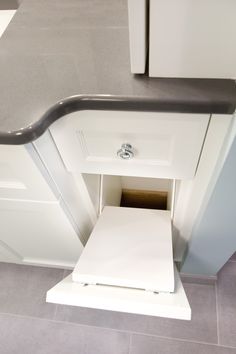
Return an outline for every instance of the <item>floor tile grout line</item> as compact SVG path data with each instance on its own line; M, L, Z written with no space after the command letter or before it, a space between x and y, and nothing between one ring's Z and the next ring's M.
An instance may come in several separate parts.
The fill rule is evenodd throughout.
M173 337L164 336L147 333L127 330L116 329L107 327L103 327L91 325L72 322L60 320L55 320L51 318L45 318L26 315L8 313L0 312L0 315L8 315L12 317L26 318L31 319L42 321L46 321L64 324L69 324L75 326L79 326L83 327L94 328L104 330L109 330L113 332L126 333L126 334L135 335L140 335L144 336L157 338L171 340L183 342L199 344L215 346L226 348L235 349L236 347L233 346L223 345L217 343L200 341Z
M220 339L219 324L219 315L218 300L217 284L216 282L215 286L215 290L216 304L216 319L217 329L217 333L218 345L220 345Z
M158 335L150 334L144 334L137 332L131 332L132 336L135 335L140 335L148 337L157 338L161 339L177 341L182 342L197 344L212 346L224 348L235 349L236 347L225 345L218 345L217 343L213 343L200 341L184 339L172 337L167 337Z

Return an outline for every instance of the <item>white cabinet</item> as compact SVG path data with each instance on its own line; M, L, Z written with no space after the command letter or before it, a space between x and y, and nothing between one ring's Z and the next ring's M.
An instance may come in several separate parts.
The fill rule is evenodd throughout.
M210 116L205 114L162 113L134 112L95 111L82 111L67 115L64 119L59 120L50 127L51 132L66 166L68 170L78 174L82 172L115 175L121 175L165 178L186 179L194 177L207 129ZM119 151L123 144L129 144L127 156L122 155Z
M56 198L42 174L32 159L25 147L26 146L0 145L0 198L27 200L48 201L55 201Z
M177 271L174 266L172 243L172 212L175 204L173 183L173 197L171 201L172 211L146 210L105 206L72 274L47 292L47 301L57 303L80 306L183 319L191 319L191 310ZM83 111L69 114L51 126L50 130L67 170L78 177L82 173L101 174L100 202L103 208L103 179L108 176L132 176L171 179L193 179L196 173L204 144L211 115L200 114L94 111ZM122 144L127 144L122 149Z
M26 263L57 266L73 267L82 251L83 247L69 221L65 216L63 209L58 201L53 203L29 202L10 200L0 200L1 240L7 247L8 251L12 250L12 254L18 255L18 261Z
M131 66L131 73L137 73L141 74L145 73L146 66L147 44L148 37L147 34L148 30L147 26L148 20L147 14L148 10L148 0L128 0L128 7L129 29L130 56Z
M52 136L48 133L31 145L31 157L25 147L4 147L0 156L0 217L1 221L0 260L32 264L68 267L75 267L72 275L63 280L47 293L47 301L57 303L183 319L190 319L191 311L179 276L174 264L172 246L172 229L176 229L176 216L179 212L183 215L183 203L179 197L184 195L176 182L172 182L171 212L145 211L126 208L106 207L107 203L111 205L119 205L121 186L121 176L138 176L169 179L191 179L199 184L197 192L198 196L210 181L200 171L205 168L209 168L209 160L203 156L212 157L222 146L230 121L227 117L211 117L206 114L195 114L85 111L70 114L53 124L50 129ZM92 233L84 249L79 238L81 229L86 235L97 220L97 210L105 206ZM219 129L222 134L221 140L212 127L219 118L223 124ZM116 154L123 142L132 146ZM214 146L209 149L209 136L214 135ZM209 171L213 173L216 156ZM128 155L128 159L121 159L123 153ZM92 173L83 177L82 173ZM177 193L178 201L174 199ZM96 174L110 174L102 176Z
M236 78L236 50L234 40L236 36L235 20L236 6L236 2L231 0L206 0L202 1L194 0L150 0L149 39L149 75L152 77L169 77L200 78Z
M189 78L236 78L236 50L233 40L236 36L235 21L236 3L232 0L207 0L203 1L193 0L149 0L149 18L145 18L146 6L147 0L128 0L129 16L130 58L132 73L144 73L146 66L145 58L148 46L148 68L150 77L170 77L174 78L178 77ZM148 38L145 36L148 32Z
M36 152L34 152L34 161L29 150L35 151L30 143L27 147L23 146L0 145L0 223L1 227L0 238L0 261L54 266L63 267L73 267L82 251L83 247L79 238L80 234L72 225L73 218L67 217L66 206L51 178Z

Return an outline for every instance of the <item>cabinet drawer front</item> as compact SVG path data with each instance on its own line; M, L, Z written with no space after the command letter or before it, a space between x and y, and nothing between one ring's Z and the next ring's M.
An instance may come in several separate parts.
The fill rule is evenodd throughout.
M69 171L107 174L167 178L192 178L195 173L207 128L210 116L202 114L189 114L167 113L133 112L91 111L82 111L73 113L56 122L50 129L66 166ZM123 159L121 155L124 150L120 150L123 144L129 144L128 151L127 159Z
M0 145L0 198L12 199L46 201L55 201L56 199L52 191L39 170L32 159L30 155L24 146Z

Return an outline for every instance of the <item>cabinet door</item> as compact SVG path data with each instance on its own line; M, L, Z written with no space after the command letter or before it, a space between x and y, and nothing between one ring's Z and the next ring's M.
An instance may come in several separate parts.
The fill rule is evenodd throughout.
M28 263L45 265L69 267L73 267L81 253L83 248L78 236L66 216L59 202L44 203L38 202L30 202L6 200L0 200L0 220L1 228L0 243L3 248L5 244L5 248L12 251L11 253L18 256L18 261Z
M46 181L28 152L24 146L0 145L0 198L29 200L46 201L55 201L56 198Z
M235 45L232 44L232 38L236 37L235 24L236 2L229 0L207 0L203 1L193 0L150 0L149 37L149 76L154 77L215 78L230 78L235 79L236 75L236 54Z
M209 120L209 115L201 114L160 113L144 112L122 112L100 111L82 111L73 113L54 123L50 129L66 166L68 171L114 175L124 175L146 177L171 178L182 179L191 178L195 175ZM131 144L130 151L130 156L125 156L119 151L123 144Z
M148 9L147 4L147 0L128 0L128 7L129 29L130 58L131 70L132 73L137 73L141 74L145 73L146 66L147 46L147 13Z

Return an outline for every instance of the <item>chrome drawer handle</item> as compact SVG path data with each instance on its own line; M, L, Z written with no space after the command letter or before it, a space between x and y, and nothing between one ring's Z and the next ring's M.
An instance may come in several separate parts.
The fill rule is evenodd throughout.
M123 144L122 144L121 148L117 151L117 156L118 156L123 159L127 160L133 158L134 154L132 150L132 145L131 145L127 143Z

